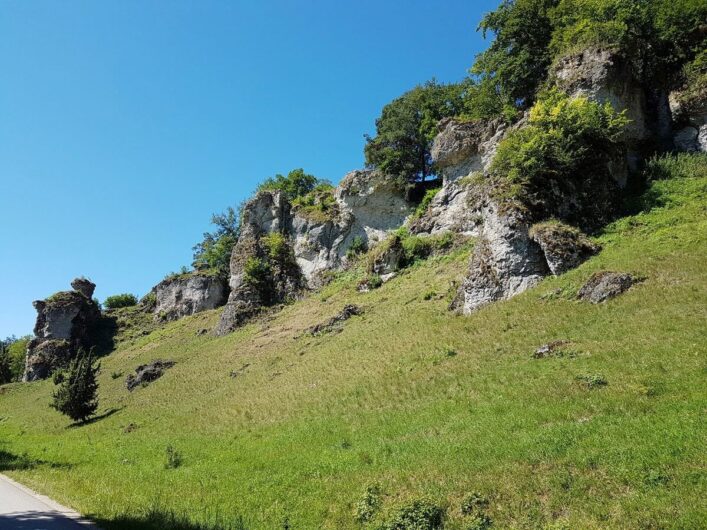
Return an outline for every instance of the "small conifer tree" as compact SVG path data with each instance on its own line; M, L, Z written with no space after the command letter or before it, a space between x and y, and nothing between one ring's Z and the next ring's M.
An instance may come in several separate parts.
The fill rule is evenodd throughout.
M68 416L73 420L83 422L96 412L98 406L97 393L98 385L95 377L101 365L94 365L94 359L92 351L86 352L81 350L76 358L72 360L66 374L59 374L54 379L55 384L60 385L53 395L51 407Z

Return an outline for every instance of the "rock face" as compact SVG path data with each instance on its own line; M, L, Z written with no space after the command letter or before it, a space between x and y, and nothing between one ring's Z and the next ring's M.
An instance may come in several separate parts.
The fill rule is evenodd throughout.
M413 210L413 205L406 200L404 191L391 180L375 170L352 171L344 177L334 192L335 206L330 215L313 217L293 207L282 192L261 191L244 206L240 238L231 256L229 283L231 292L220 321L215 331L219 334L227 333L241 326L266 306L278 304L299 296L303 289L320 287L325 272L341 268L346 262L346 252L357 239L367 245L385 238L390 231L400 227ZM266 271L260 281L251 274L256 264L261 264ZM280 251L273 253L271 246L274 233L284 246Z
M489 202L484 208L483 216L484 221L480 236L473 251L469 266L469 272L450 307L464 314L468 314L494 301L507 299L520 293L535 285L550 273L546 260L539 245L530 239L529 232L530 225L517 212L502 212L494 202Z
M575 228L556 221L535 224L529 232L530 238L540 245L549 268L553 275L558 275L575 268L587 259L599 251L600 247L589 240L585 234Z
M489 122L480 121L462 122L448 118L439 122L439 134L435 137L431 151L432 158L442 175L443 181L442 189L436 195L423 215L411 223L410 230L415 233L427 233L456 232L468 235L478 235L481 223L481 211L478 199L480 183L472 175L481 175L488 170L499 143L508 131L504 123L497 120Z
M572 96L585 96L591 100L603 103L608 102L618 111L626 111L627 117L631 120L627 128L626 137L628 141L640 141L648 139L652 135L648 121L648 98L642 86L631 73L631 69L624 59L615 52L607 49L587 49L580 53L568 56L559 61L552 74L557 86Z
M92 345L92 333L100 318L100 311L97 305L90 297L96 285L80 277L72 282L76 290L59 292L46 299L32 302L37 312L37 318L34 330L35 337L28 344L23 381L31 381L48 377L57 368L64 367L76 354L79 349L89 349Z
M203 274L197 271L189 274L165 279L154 287L156 302L154 310L156 319L167 321L174 320L203 311L213 309L225 304L227 296L226 281L219 276Z
M606 271L594 273L580 290L577 295L579 299L596 304L604 302L621 294L627 290L636 283L636 280L631 274Z
M346 260L346 252L357 238L367 245L383 240L389 232L400 227L413 210L413 205L406 200L404 191L393 180L375 170L357 170L347 174L333 193L336 203L336 215L325 221L311 219L295 210L292 215L288 231L292 238L295 257L309 287L317 287L322 284L321 277L322 273L342 267Z
M243 207L240 237L231 255L229 284L231 292L215 332L220 335L225 334L239 327L265 307L296 298L305 286L305 281L300 269L295 260L289 235L292 220L290 203L281 192L261 191Z

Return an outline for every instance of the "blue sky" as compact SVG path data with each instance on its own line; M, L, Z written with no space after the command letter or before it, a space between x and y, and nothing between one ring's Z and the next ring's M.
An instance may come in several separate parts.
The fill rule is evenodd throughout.
M242 202L265 177L299 167L334 182L363 163L363 134L373 132L375 119L383 105L406 90L433 77L445 82L459 80L485 45L475 29L483 13L496 7L498 0L332 0L184 1L2 0L0 8L0 337L31 333L35 315L31 301L68 288L71 278L83 274L97 283L97 298L125 291L143 295L167 273L191 263L191 248L209 227L210 214Z

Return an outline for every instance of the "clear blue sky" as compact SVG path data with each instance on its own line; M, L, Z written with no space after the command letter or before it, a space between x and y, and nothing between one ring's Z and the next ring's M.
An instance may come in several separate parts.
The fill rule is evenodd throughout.
M290 0L171 1L115 0L1 0L0 13L0 337L31 333L35 316L31 301L68 288L71 278L83 274L97 283L97 298L125 291L143 295L167 273L191 263L191 248L209 228L210 215L246 198L262 178L298 167L334 182L363 163L363 133L371 133L381 107L402 92L433 77L445 82L459 80L485 45L475 29L483 13L494 8L499 0Z

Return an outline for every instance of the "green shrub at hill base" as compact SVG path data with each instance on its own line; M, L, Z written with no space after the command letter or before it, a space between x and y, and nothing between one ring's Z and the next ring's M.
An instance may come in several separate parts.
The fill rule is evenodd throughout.
M103 305L106 309L114 309L124 307L130 307L138 304L138 300L135 295L127 293L123 294L113 295L106 298Z

